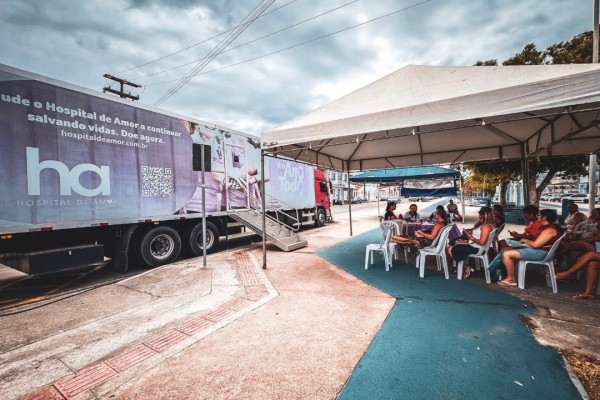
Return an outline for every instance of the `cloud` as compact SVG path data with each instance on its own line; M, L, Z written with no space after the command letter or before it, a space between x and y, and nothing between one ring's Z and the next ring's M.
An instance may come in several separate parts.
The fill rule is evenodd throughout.
M277 0L266 14L252 24L221 54L193 79L160 107L167 110L250 133L257 134L322 105L408 64L453 65L472 65L478 60L496 59L500 62L520 51L525 44L534 42L540 50L592 28L591 4L577 0L493 0L482 2L459 0L410 1L387 0L371 1L338 0L327 2L312 0ZM19 0L1 0L3 12L0 16L0 50L5 64L100 91L107 82L101 75L111 73L145 85L140 102L152 105L223 39L225 35L249 14L260 1L154 0L74 1L68 0L26 2Z

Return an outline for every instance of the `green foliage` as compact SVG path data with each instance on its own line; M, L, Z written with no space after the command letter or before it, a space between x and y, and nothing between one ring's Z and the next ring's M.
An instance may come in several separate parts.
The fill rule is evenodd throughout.
M547 48L545 52L545 56L547 63L551 64L592 63L593 41L593 31L587 31L576 36L569 41L552 45Z
M544 52L538 51L534 43L530 43L525 46L521 52L516 54L512 57L503 62L502 65L508 66L511 65L539 65L544 63L545 56Z
M543 51L538 51L534 43L526 44L522 51L501 63L505 66L517 65L563 64L576 63L591 63L592 59L593 37L593 31L587 31L575 36L571 40L552 45ZM554 175L558 175L564 178L573 178L585 174L586 155L559 157L548 157L529 159L529 165L530 177L534 183L541 173L546 173L546 177L535 190L538 196L543 191ZM472 182L476 185L484 181L488 187L488 182L497 185L521 179L522 167L520 161L497 161L485 163L471 163L465 164L464 168L470 172ZM496 59L484 61L477 61L474 66L494 66L498 64ZM533 202L537 204L537 198L532 198Z
M482 61L478 60L474 65L475 66L498 66L498 63L496 59L490 59L492 60Z

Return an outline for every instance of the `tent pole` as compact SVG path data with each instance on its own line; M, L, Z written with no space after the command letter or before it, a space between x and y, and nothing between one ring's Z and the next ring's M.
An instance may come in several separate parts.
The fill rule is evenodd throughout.
M462 221L464 224L465 216L465 209L464 194L463 181L463 177L461 173L460 178L460 196L462 212Z
M349 161L347 161L347 167L346 172L347 170L348 186L348 198L349 212L350 232L350 236L353 236L352 217L352 203L351 199L352 199L351 195L350 176L349 165Z
M264 150L261 149L261 162L260 160L261 168L261 204L262 208L261 212L262 218L262 239L263 264L262 268L267 269L266 241L266 204L265 181L265 175L264 156L265 158Z
M589 157L589 169L588 173L589 175L588 179L589 185L589 191L588 195L589 199L588 205L589 203L588 212L591 217L591 212L595 207L595 198L597 190L596 183L596 176L597 162L596 155L592 153Z
M593 46L592 59L592 63L598 63L599 41L600 34L599 19L599 0L594 0L593 11Z
M598 57L600 36L599 17L600 11L599 0L594 0L593 11L593 42L592 63L598 63ZM590 216L595 204L595 196L597 191L596 182L596 174L597 162L595 154L590 154L589 171L588 170L589 176L588 180L589 184L589 212Z
M377 214L378 216L381 215L380 212L380 202L381 184L381 180L378 184L377 189L377 196L376 196L378 212Z
M523 190L523 206L528 206L531 202L530 196L529 179L529 165L528 160L525 155L525 143L521 143L521 164L522 168Z

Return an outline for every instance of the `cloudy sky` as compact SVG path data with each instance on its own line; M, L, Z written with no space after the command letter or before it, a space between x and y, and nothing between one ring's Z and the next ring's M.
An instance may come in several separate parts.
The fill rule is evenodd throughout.
M535 43L539 50L592 29L592 0L277 0L226 48L222 41L264 1L255 0L0 0L0 63L99 91L109 82L102 75L109 73L143 85L133 93L139 93L141 104L154 105L210 54L221 48L226 49L206 65L202 71L158 106L163 109L256 135L354 90L409 64L446 65L472 65L478 60L496 59L500 62L520 51L528 43Z

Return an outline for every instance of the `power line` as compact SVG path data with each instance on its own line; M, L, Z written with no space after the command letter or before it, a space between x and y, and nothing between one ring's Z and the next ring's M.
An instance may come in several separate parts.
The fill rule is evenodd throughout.
M197 74L234 40L262 14L275 0L264 0L243 20L241 24L216 46L209 54L206 58L193 68L182 78L153 105L158 106L161 104L174 94Z
M350 5L359 1L360 0L355 0L350 2L334 8L327 11L291 25L263 36L250 41L228 49L224 50L219 54L223 54L228 52L259 41L305 23ZM196 60L174 67L163 70L150 74L139 77L136 79L141 79L146 78L164 73L170 71L181 68L194 63L204 60L204 58Z
M205 43L209 41L217 38L227 33L232 31L240 26L240 23L238 25L230 29L191 45L174 52L161 57L154 60L149 61L140 65L132 67L117 73L122 74L133 70L141 68L154 63L165 59L177 54L181 53L192 48ZM266 16L283 8L299 0L293 0L289 2L257 17L257 19ZM183 66L191 64L192 63L187 63ZM142 78L148 76L152 75L145 75L147 76L142 76Z
M387 17L432 1L433 0L425 0L412 5L366 21L319 37L278 50L268 53L236 63L200 73L197 75L202 75L247 63L253 61L273 55L317 41L358 27ZM174 80L171 80L144 85L147 87L173 82Z

